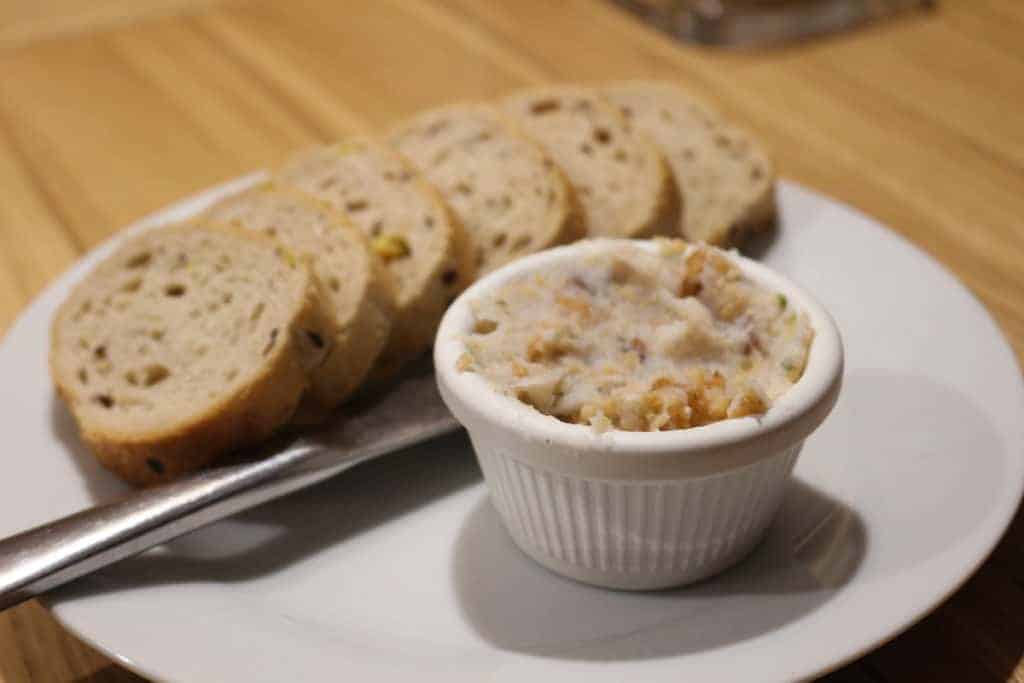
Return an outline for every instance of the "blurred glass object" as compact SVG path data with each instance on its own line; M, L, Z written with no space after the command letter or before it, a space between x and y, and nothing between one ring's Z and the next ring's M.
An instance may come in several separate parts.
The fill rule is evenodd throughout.
M868 21L883 18L908 9L933 7L936 0L613 0L657 27L679 39L712 45L741 46L771 45L846 29Z

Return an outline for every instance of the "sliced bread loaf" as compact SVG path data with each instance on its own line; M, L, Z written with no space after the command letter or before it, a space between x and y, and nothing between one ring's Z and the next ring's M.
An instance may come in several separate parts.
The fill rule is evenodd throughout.
M379 142L366 138L356 138L302 153L290 160L277 174L278 182L295 187L338 208L369 237L371 246L383 261L395 285L396 313L389 341L378 363L383 374L420 354L430 346L438 324L448 304L472 279L472 260L464 234L436 191L409 162Z
M574 198L563 174L540 148L526 137L494 107L483 105L456 105L423 112L402 123L391 132L390 141L398 151L412 161L438 189L465 229L472 248L478 275L488 272L518 257L581 237L582 229Z
M565 172L582 208L584 228L589 236L641 237L675 234L679 220L680 198L667 165L657 148L643 135L639 133L606 101L592 89L573 86L551 86L518 92L504 100L504 108L530 137L542 144L553 159Z
M242 231L192 224L152 230L127 242L79 283L58 311L52 325L50 363L55 384L77 420L83 438L103 465L132 483L149 485L209 464L230 450L259 441L290 418L308 382L308 373L322 361L323 351L315 338L324 334L312 276L294 257L268 238Z
M365 378L387 342L394 310L393 292L388 275L371 251L368 239L339 212L325 203L292 189L267 183L226 199L213 207L205 216L210 220L260 232L279 241L309 265L315 278L330 328L324 342L326 355L324 361L312 376L308 398L314 402L303 414L312 414L333 408L350 395Z
M694 98L675 85L664 82L633 81L609 85L602 91L636 127L648 134L663 151L671 166L686 205L680 233L690 241L702 241L725 247L739 246L751 233L771 228L776 218L774 166L767 153L752 135L728 122L712 108Z

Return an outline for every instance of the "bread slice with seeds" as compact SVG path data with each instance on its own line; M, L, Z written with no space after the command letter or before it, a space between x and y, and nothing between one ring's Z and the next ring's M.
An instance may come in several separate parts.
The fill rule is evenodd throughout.
M593 89L575 86L548 86L515 93L504 100L503 106L529 136L544 146L551 157L565 172L582 208L584 228L589 236L643 237L675 234L680 214L680 198L667 165L658 149L643 135L639 133L605 100Z
M260 441L289 419L307 385L309 372L321 362L323 352L309 339L324 332L312 276L292 255L267 238L235 229L215 229L198 223L152 230L129 240L83 279L58 310L51 329L50 367L53 380L77 421L83 438L103 465L134 484L152 484L210 464L233 449Z
M685 199L684 218L679 232L690 241L701 241L724 247L738 247L750 234L772 228L776 219L775 189L776 173L769 155L752 135L729 122L711 107L696 99L677 86L666 82L631 81L609 85L602 90L625 116L659 145L671 165L676 181Z
M411 160L439 190L465 229L472 248L479 276L519 257L582 237L581 217L575 205L575 199L564 176L542 149L526 137L494 107L475 104L463 104L428 110L394 127L388 139L399 152Z
M367 375L387 342L394 313L394 298L389 276L371 250L368 239L337 210L303 193L269 182L223 200L206 213L207 219L259 232L277 240L308 264L314 276L329 325L327 337L316 340L324 345L326 357L312 376L308 397L313 403L304 405L303 415L312 415L332 409L354 392Z
M405 362L423 353L431 344L438 324L448 304L472 279L472 258L463 232L437 192L408 161L378 141L367 138L355 138L301 153L290 160L278 172L276 181L312 195L339 209L369 237L373 250L382 258L395 286L396 313L389 341L378 362L379 376L386 375Z

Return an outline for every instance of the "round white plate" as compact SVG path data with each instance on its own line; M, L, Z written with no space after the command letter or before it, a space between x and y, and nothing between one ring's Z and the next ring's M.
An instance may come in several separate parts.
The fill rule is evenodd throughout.
M751 559L718 578L678 591L636 594L600 590L559 578L531 562L514 547L491 507L466 440L461 434L365 465L320 486L198 532L53 595L49 606L65 625L128 667L157 679L176 681L394 680L445 681L671 681L745 677L764 681L813 676L843 663L896 634L942 601L984 560L1015 513L1024 481L1024 386L1014 356L986 311L954 278L900 238L850 209L789 183L781 187L782 229L771 243L760 246L765 260L813 291L835 316L845 337L848 367L839 406L807 443L781 515ZM46 291L13 326L0 350L1 406L7 441L0 485L0 536L16 532L124 490L81 449L69 416L53 396L46 370L47 328L52 312L74 282L110 245L91 254ZM163 222L195 211L230 186L182 203L147 222Z

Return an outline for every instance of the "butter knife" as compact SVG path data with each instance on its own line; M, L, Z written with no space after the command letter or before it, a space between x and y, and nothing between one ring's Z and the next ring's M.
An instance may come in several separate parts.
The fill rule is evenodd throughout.
M389 387L346 407L338 419L316 430L283 436L269 443L248 462L208 470L162 486L133 493L120 501L100 505L0 540L0 612L61 585L211 523L332 477L362 462L456 430L459 426L442 403L429 362L409 371Z

